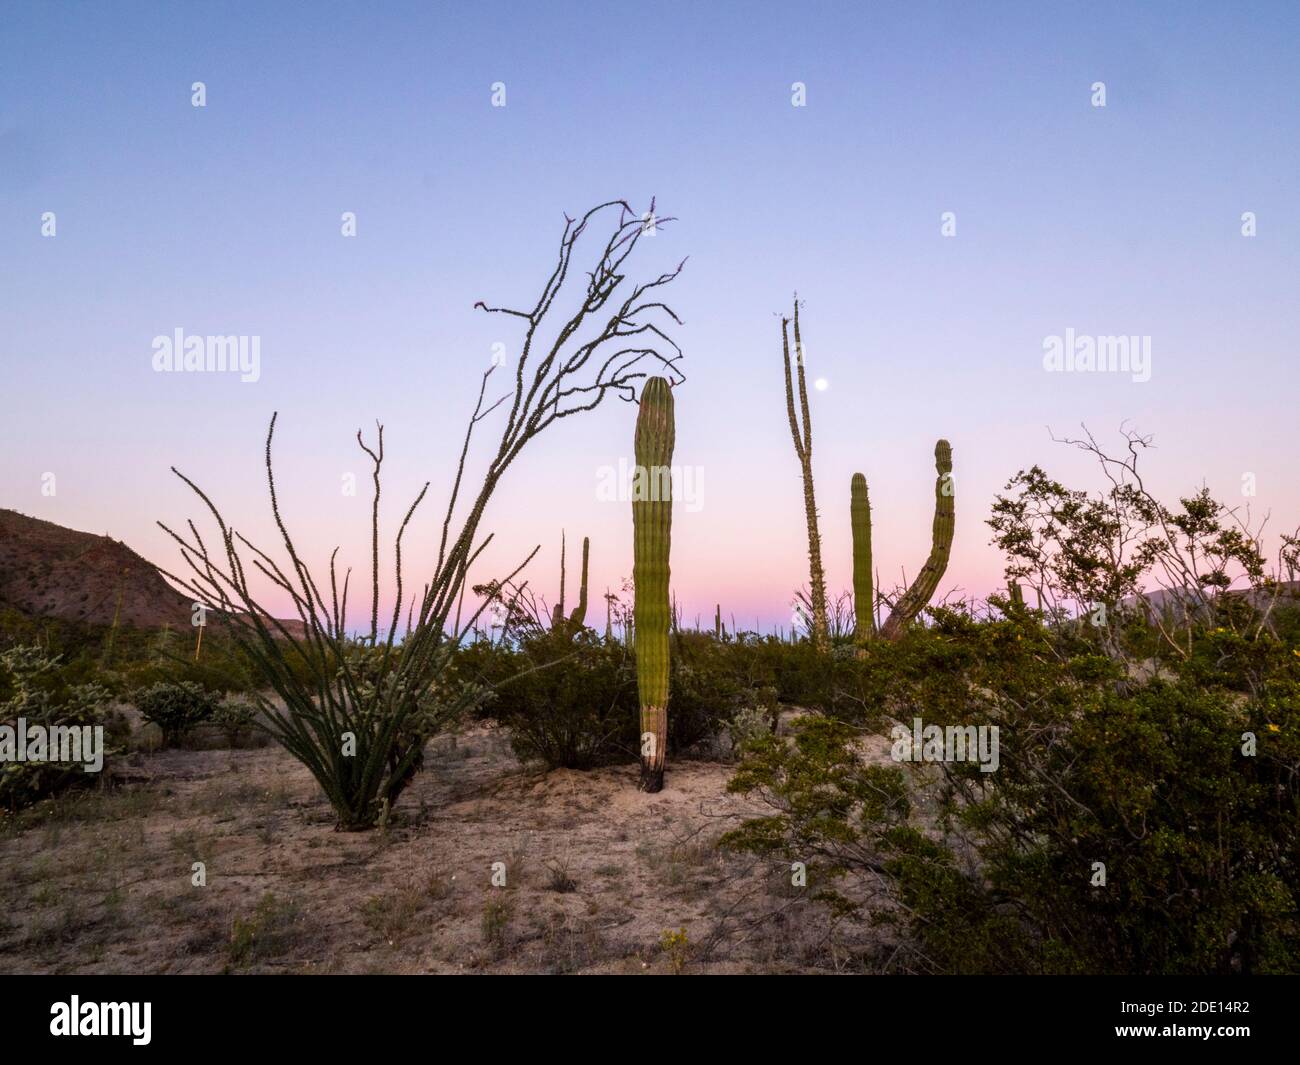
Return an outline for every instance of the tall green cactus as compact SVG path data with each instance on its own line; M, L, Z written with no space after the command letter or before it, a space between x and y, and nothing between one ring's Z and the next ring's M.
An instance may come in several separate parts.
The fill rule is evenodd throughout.
M674 405L669 382L660 376L647 379L640 400L635 436L636 483L633 492L634 558L634 628L640 710L641 762L640 789L647 792L662 790L667 741L667 713L669 694L669 594L671 522L671 467L675 438Z
M898 639L906 628L931 600L946 569L950 556L955 524L955 486L952 474L952 451L948 441L940 438L935 447L935 461L937 474L935 490L935 511L932 529L932 547L927 561L911 585L898 600L880 631L884 637L893 640Z
M862 641L874 635L875 626L872 563L872 543L871 516L867 482L863 473L853 473L851 480L851 499L850 510L853 554L853 583L857 638Z

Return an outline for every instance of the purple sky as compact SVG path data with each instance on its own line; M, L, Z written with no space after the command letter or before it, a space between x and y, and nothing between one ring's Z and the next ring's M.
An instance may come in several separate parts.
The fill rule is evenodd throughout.
M366 461L353 440L356 428L387 425L386 529L428 478L432 505L408 534L409 581L426 567L463 420L494 343L517 344L512 322L472 311L476 299L522 307L537 299L567 213L619 196L681 219L644 245L635 277L691 257L671 293L689 381L677 391L677 461L699 472L700 506L676 509L672 574L689 621L720 603L743 624L788 625L791 591L807 579L802 497L784 412L778 314L800 290L810 373L828 386L813 395L816 468L830 586L849 585L848 478L858 469L870 480L881 579L915 573L928 549L935 437L952 440L958 481L956 542L946 584L981 596L1000 584L1002 566L984 524L992 497L1019 468L1038 462L1072 485L1097 486L1095 470L1049 439L1086 424L1107 441L1124 421L1155 437L1151 483L1170 499L1205 482L1221 497L1272 514L1272 530L1300 523L1295 437L1300 261L1300 16L1295 5L934 5L786 4L196 5L5 4L0 47L0 363L4 371L0 506L118 538L164 565L176 560L154 522L199 514L167 469L173 463L201 482L255 541L270 535L260 451L270 413L279 409L278 455L285 516L316 563L337 543L363 574L368 571ZM630 507L598 499L599 469L630 457L634 411L618 402L548 433L512 470L486 523L499 537L474 579L483 581L541 542L533 585L554 596L561 528L574 546L590 535L595 588L616 587L631 570ZM153 372L152 339L175 331L260 337L260 379ZM1045 372L1044 340L1066 335L1150 337L1151 374ZM356 212L357 237L340 235L342 213ZM206 83L206 107L191 106L193 82ZM806 84L806 107L791 106L794 82ZM492 107L493 83L506 84L506 107ZM345 473L359 477L357 497L340 490ZM1254 212L1257 236L1243 236L1243 212ZM1254 474L1257 496L1242 497L1243 475Z

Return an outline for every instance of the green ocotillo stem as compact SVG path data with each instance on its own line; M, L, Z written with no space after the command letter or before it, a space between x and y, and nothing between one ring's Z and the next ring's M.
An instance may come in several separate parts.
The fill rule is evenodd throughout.
M850 507L853 559L853 584L857 639L862 640L871 637L875 630L873 577L872 570L872 541L871 518L867 481L862 473L853 473L851 480L851 498Z
M935 460L937 474L935 492L935 511L932 529L932 547L928 558L921 571L897 603L882 627L882 635L890 639L897 639L906 627L931 600L946 569L950 556L955 523L955 487L952 475L952 451L948 441L941 439L935 445Z
M636 481L633 488L634 560L634 628L640 710L641 754L641 790L656 792L662 789L667 740L667 709L669 694L669 564L671 529L671 466L675 437L673 397L668 382L660 376L647 379L640 402L635 432Z
M576 630L584 624L588 606L589 537L584 537L583 544L581 574L578 603L569 618L570 626Z

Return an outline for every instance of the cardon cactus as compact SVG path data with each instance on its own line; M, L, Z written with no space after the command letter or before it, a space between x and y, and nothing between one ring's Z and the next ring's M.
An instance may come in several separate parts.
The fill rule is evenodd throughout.
M647 379L640 401L635 431L636 480L633 487L634 563L634 629L640 711L641 755L640 790L655 792L662 790L666 752L669 687L669 595L671 520L671 467L675 438L674 403L668 381L660 376Z
M588 591L589 553L590 543L588 537L584 537L583 543L580 588L578 603L569 618L569 625L575 631L580 630L584 625L588 607Z
M584 627L588 604L589 539L584 537L583 543L582 566L578 604L565 621L565 603L567 576L566 571L566 540L562 532L560 588L559 600L554 606L552 612L552 629L558 631L564 629L576 633Z
M935 492L935 511L932 529L932 547L928 558L921 571L896 604L881 629L882 636L891 640L899 638L907 626L931 600L946 569L950 556L955 524L955 487L952 475L952 451L948 441L940 438L935 447L935 460L937 474Z
M853 473L851 480L851 502L850 509L853 557L853 570L852 574L857 638L861 640L873 635L875 626L872 563L871 516L867 482L863 473Z

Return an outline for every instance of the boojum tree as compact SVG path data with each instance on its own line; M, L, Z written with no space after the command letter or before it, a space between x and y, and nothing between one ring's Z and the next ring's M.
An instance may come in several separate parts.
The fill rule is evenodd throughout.
M821 552L821 546L812 463L812 430L806 383L804 354L799 321L799 302L796 294L792 320L782 317L782 331L785 392L789 425L802 476L808 543L810 590L808 601L808 625L813 644L823 650L829 643L826 584ZM792 371L789 329L792 323L793 329L796 367ZM796 408L796 384L798 396L798 408Z

